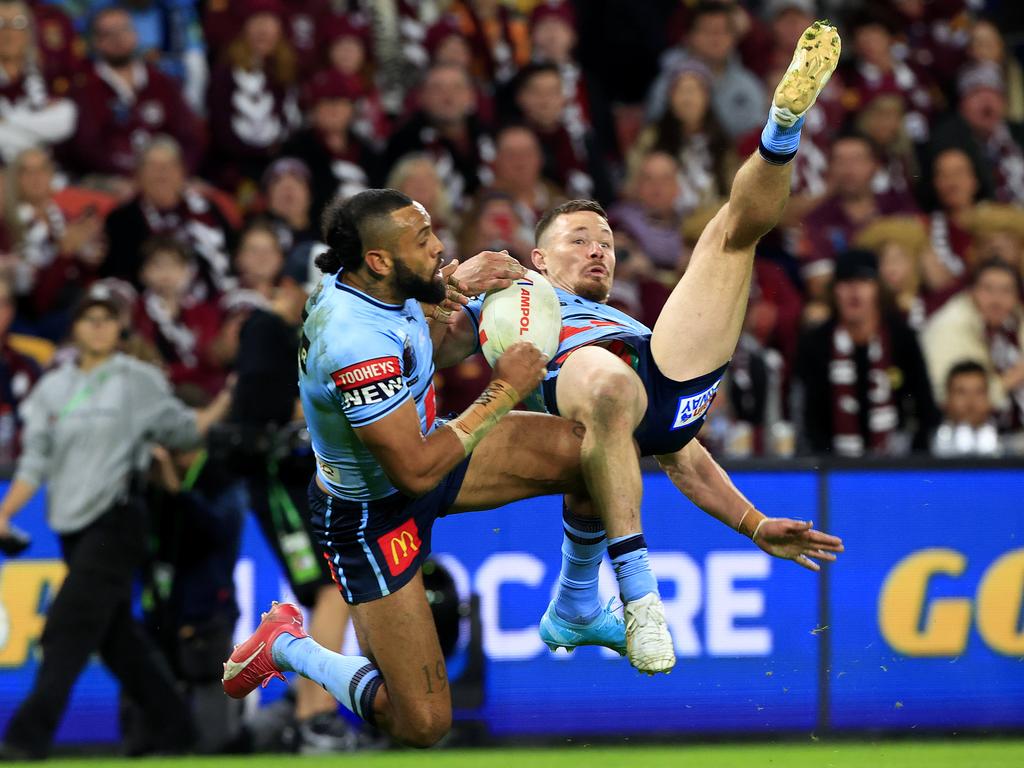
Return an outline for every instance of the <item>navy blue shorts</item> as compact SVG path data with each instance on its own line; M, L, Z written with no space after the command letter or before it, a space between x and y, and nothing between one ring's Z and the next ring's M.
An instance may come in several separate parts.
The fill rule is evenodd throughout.
M416 574L430 553L432 525L437 518L445 515L457 497L469 465L468 456L432 490L423 496L412 498L398 492L384 498L368 502L353 502L337 498L320 489L314 476L308 491L312 527L322 548L333 578L347 604L357 604L376 600L398 591Z
M728 365L688 381L680 382L667 378L659 369L650 351L650 337L630 341L630 346L636 354L636 372L644 384L648 401L646 413L633 434L643 456L666 454L678 451L695 437L702 427ZM556 393L557 377L543 381L544 403L551 414L558 415Z

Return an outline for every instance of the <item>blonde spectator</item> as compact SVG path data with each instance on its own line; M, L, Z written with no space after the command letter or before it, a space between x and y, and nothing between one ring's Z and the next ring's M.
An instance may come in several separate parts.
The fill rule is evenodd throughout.
M1019 271L1004 261L993 259L980 264L970 289L962 292L951 300L929 320L924 329L921 338L936 398L944 402L946 394L944 385L952 368L962 360L975 360L982 364L990 376L990 397L1000 416L1000 428L1005 429L1019 429L1024 423L1024 367L1024 313L1021 308Z
M432 157L426 153L411 153L401 157L391 170L386 180L385 187L399 190L424 206L430 215L433 229L445 247L444 255L447 260L457 257L456 241L453 230L457 222L446 187L442 178Z
M971 250L971 264L979 264L991 258L997 258L1006 262L1020 273L1024 275L1024 208L1015 205L994 203L980 203L972 212L968 220L968 226L973 238L973 246Z
M924 262L930 258L927 232L921 220L914 216L890 216L875 220L857 235L854 241L855 247L872 251L878 256L880 283L892 296L900 313L911 327L916 330L921 328L925 320L925 306L921 294Z

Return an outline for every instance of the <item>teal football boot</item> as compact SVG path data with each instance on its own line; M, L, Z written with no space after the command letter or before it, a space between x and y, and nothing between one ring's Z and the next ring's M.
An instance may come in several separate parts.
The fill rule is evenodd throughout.
M543 642L553 651L559 648L564 648L569 652L580 646L601 646L614 650L622 656L626 656L626 633L624 620L610 610L614 597L594 620L586 624L577 624L563 619L556 613L554 600L550 604L539 624L539 633Z

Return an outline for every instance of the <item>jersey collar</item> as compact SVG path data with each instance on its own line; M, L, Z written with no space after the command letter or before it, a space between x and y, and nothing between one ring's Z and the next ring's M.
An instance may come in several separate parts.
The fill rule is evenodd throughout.
M366 293L342 282L340 276L335 281L336 287L342 290L350 293L379 308L392 311L399 311L404 308L404 304L393 304L382 302Z

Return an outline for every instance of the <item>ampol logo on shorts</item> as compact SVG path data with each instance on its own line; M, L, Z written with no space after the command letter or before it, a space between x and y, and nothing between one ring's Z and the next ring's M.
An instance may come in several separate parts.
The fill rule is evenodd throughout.
M409 567L415 560L422 543L415 520L410 519L398 527L378 538L378 544L385 559L392 576L397 576Z
M673 430L684 427L696 421L705 415L714 399L721 381L719 378L711 387L697 394L680 398L675 420L672 426Z

